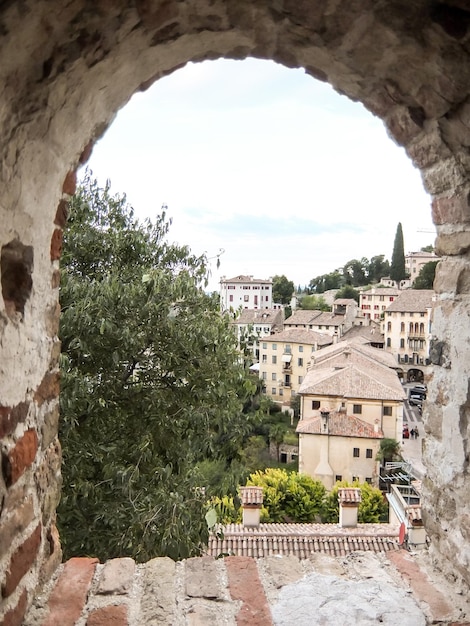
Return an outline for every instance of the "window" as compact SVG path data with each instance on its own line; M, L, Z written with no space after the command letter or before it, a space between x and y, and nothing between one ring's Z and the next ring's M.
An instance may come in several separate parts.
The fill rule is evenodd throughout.
M300 385L303 381L303 376L298 376L298 382Z
M362 405L356 404L354 404L353 407L353 413L356 414L362 414Z
M400 341L400 348L404 348L405 347L405 343L404 338L401 338Z
M400 332L405 332L405 323L403 322L401 323Z
M248 302L249 300L249 295L247 294L245 295L244 296L244 302Z
M281 387L279 390L279 395L282 396L283 396L283 390Z
M262 378L263 380L267 380L267 372L263 371L262 374Z
M272 374L272 381L276 381L277 380L277 376L275 372L273 373Z
M383 415L386 416L392 416L392 406L384 406L383 409Z
M366 449L366 458L373 458L373 450L371 449Z
M303 352L303 345L300 345L299 348L299 352Z
M392 328L392 325L390 320L387 324L387 331L390 332Z
M303 366L303 358L299 357L298 360L298 366Z
M264 354L262 356L262 363L267 363L267 356L268 355Z
M359 448L355 447L353 449L353 457L359 458L358 457L360 456L360 452ZM354 481L354 478L353 479Z
M291 346L288 344L286 344L285 347L285 353L290 354L291 352Z
M273 343L272 346L272 350L277 350L277 344Z
M277 364L277 357L276 355L272 355L272 364Z
M267 349L267 344L265 341L262 345L263 350L264 349Z
M382 295L379 296L379 301L384 301L384 296Z
M230 294L229 297L229 301L232 302L233 302L233 294Z
M372 484L372 478L370 477L366 477L365 480L366 483L371 484Z
M357 476L352 476L352 481L353 483L357 483L360 482L359 477Z
M276 387L272 387L272 395L276 395L277 391Z
M320 407L320 401L316 400L312 400L312 410L318 410Z
M341 482L342 480L342 475L336 475L335 478L335 482Z
M391 347L391 338L387 338L387 342L386 343L387 347Z

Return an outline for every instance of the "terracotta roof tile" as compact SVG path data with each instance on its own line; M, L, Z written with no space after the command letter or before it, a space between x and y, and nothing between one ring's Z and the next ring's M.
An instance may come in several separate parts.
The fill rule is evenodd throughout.
M328 434L331 436L356 437L375 439L381 439L384 437L383 432L379 429L376 431L373 426L354 416L349 416L344 413L335 411L330 413L328 420ZM297 433L308 434L321 434L324 432L322 426L322 418L319 416L306 419L299 420L296 430Z
M357 504L361 503L362 498L361 494L361 490L358 488L340 488L338 491L338 499L339 503L344 504Z
M398 549L398 527L387 524L359 524L354 528L342 528L337 524L261 524L256 528L247 528L240 524L232 524L221 528L220 536L211 535L206 553L214 557L225 554L258 558L274 555L294 555L301 559L307 559L314 553L320 552L334 556L343 556L356 551L370 551L377 553Z
M275 334L263 338L263 342L267 342L278 343L282 342L289 343L295 343L307 345L317 345L322 346L331 344L333 340L332 336L325 333L320 333L315 331L302 328L287 328Z
M401 292L399 296L387 307L386 311L391 312L426 312L426 310L432 308L433 304L433 300L436 294L433 290L422 290L408 289Z

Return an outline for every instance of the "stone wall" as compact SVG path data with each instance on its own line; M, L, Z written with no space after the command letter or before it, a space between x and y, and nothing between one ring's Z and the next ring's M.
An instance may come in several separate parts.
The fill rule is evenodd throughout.
M425 482L426 522L437 561L445 568L469 579L470 525L468 466L469 357L468 320L470 311L469 226L470 65L468 52L470 16L465 0L395 2L364 0L341 3L336 0L191 0L183 3L176 0L68 0L6 0L0 10L0 156L0 255L1 277L0 318L0 428L2 463L0 482L0 573L2 581L2 613L20 616L40 582L48 577L61 555L53 517L60 484L60 448L56 437L58 416L58 266L67 195L74 192L74 170L135 91L147 89L154 81L188 62L223 57L241 59L251 56L275 60L289 67L302 67L313 77L331 83L336 90L358 101L383 120L392 139L403 146L420 171L432 199L432 214L438 230L437 250L443 257L435 280L439 298L433 320L432 376L426 420L427 442L423 457L429 471Z

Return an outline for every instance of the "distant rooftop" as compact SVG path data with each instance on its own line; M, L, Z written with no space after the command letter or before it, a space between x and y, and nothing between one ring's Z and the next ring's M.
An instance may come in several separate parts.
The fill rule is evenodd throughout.
M221 277L220 283L255 283L272 284L272 279L267 279L255 278L250 275L239 275L232 278L227 279L225 276Z
M433 304L433 299L436 293L432 290L426 290L406 289L408 290L401 291L399 296L387 307L386 312L426 312L426 310L432 308Z
M360 419L355 416L350 416L343 412L331 411L328 420L328 435L332 436L355 437L373 439L383 439L383 432L379 429L376 431L373 426ZM316 416L306 419L299 420L296 430L297 433L306 434L323 434L322 423L322 416Z

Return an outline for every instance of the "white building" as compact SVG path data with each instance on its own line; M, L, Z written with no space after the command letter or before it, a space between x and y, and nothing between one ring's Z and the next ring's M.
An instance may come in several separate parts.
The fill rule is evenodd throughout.
M259 360L259 343L261 339L283 330L284 312L279 309L242 309L237 316L233 323L237 328L237 335L239 346L244 342L253 350L253 355L255 360Z
M222 277L220 283L220 305L222 311L244 309L265 309L280 308L273 306L272 291L272 279L256 279L252 276L240 275L229 279Z
M422 380L426 372L426 367L429 363L429 352L431 333L431 313L436 295L433 290L421 290L409 289L402 292L386 310L382 329L385 340L385 350L393 354L397 362L401 367L403 372L407 372L406 378L410 380Z
M406 271L410 276L411 285L418 276L422 267L428 263L439 260L439 257L433 252L426 252L420 251L418 252L412 252L408 253L405 257L405 267Z

